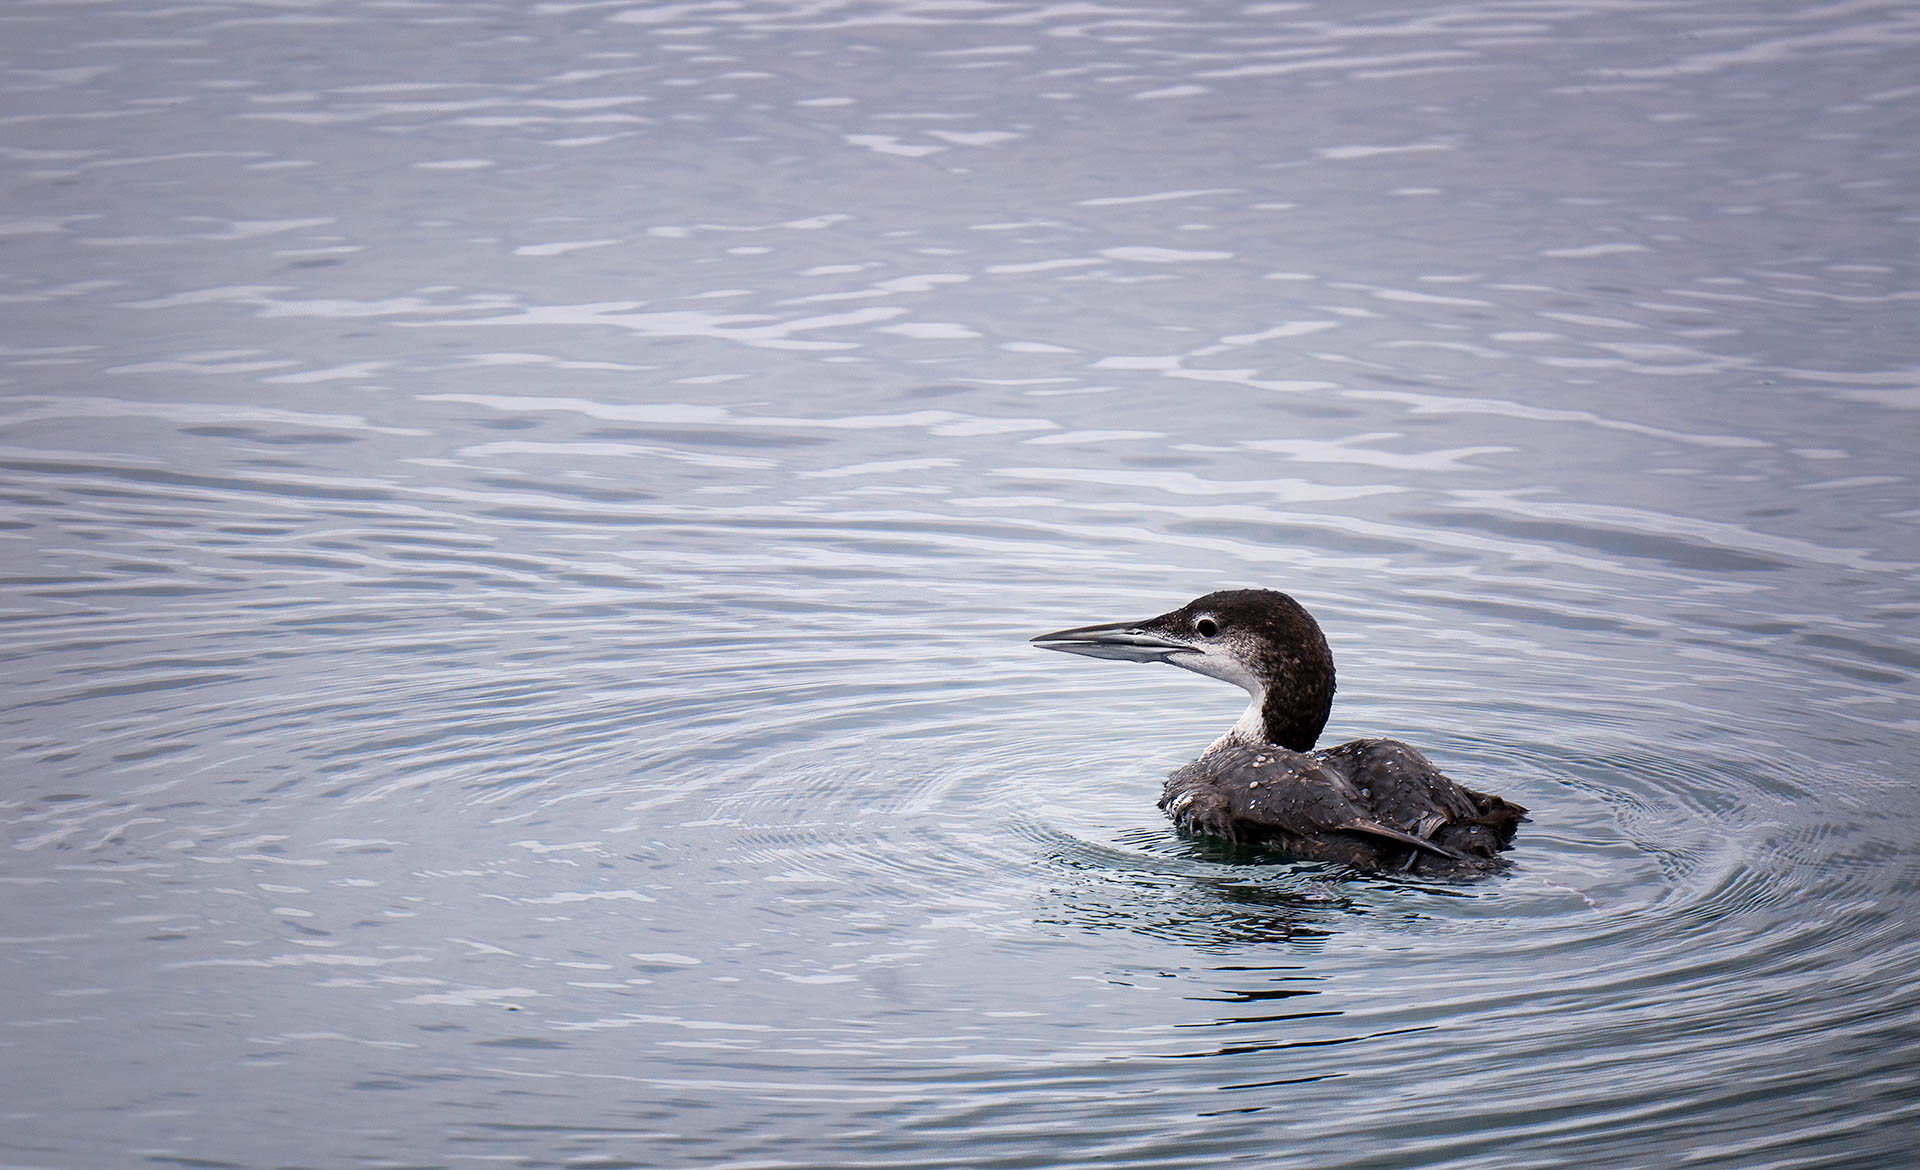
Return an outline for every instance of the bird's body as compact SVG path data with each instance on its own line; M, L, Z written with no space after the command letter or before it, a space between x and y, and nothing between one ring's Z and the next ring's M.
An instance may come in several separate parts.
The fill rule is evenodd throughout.
M1363 869L1404 869L1430 876L1468 876L1503 868L1497 852L1510 839L1524 810L1502 799L1458 786L1409 745L1391 739L1361 739L1323 750L1296 752L1270 744L1263 748L1237 743L1215 747L1169 776L1159 804L1181 829L1246 845L1259 845L1301 859L1339 862Z
M1526 810L1516 804L1457 785L1410 745L1389 739L1360 739L1325 749L1313 749L1330 711L1335 682L1331 653L1314 619L1286 594L1266 590L1238 590L1205 595L1185 607L1143 622L1082 627L1032 639L1043 647L1090 656L1168 663L1242 685L1253 697L1246 714L1200 756L1168 777L1160 805L1181 829L1241 844L1267 847L1297 858L1344 863L1362 869L1408 871L1430 876L1457 877L1500 871L1506 864L1500 857Z

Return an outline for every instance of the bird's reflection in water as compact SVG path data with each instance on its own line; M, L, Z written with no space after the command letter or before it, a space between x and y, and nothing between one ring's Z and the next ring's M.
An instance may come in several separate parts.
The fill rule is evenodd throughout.
M1331 867L1287 862L1210 843L1194 846L1163 831L1144 833L1146 851L1103 848L1080 841L1053 851L1048 860L1065 878L1048 892L1050 905L1042 909L1038 920L1051 925L1091 930L1121 930L1204 950L1276 945L1317 950L1336 933L1341 919L1366 910L1343 891ZM1235 854L1248 864L1228 866L1208 863L1206 853Z
M1336 1079L1349 1074L1341 1054L1360 1044L1434 1030L1435 1024L1401 1022L1371 1029L1349 1014L1338 991L1342 964L1321 961L1355 919L1378 914L1421 916L1404 903L1404 895L1472 898L1471 893L1451 884L1432 885L1362 873L1341 866L1293 861L1274 853L1143 829L1108 847L1081 841L1060 844L1047 858L1064 875L1038 919L1044 924L1088 931L1123 931L1179 944L1204 962L1164 969L1107 972L1107 981L1136 988L1165 980L1199 1010L1163 1035L1179 1038L1151 1055L1163 1061L1220 1061L1217 1091L1259 1090ZM1255 1102L1207 1112L1255 1113L1269 1106Z
M1235 846L1219 840L1185 838L1163 829L1143 829L1122 835L1113 847L1080 840L1056 842L1046 861L1069 877L1050 891L1051 908L1042 911L1038 920L1052 925L1100 930L1123 930L1206 950L1228 950L1264 944L1284 944L1296 951L1319 951L1352 918L1374 913L1381 898L1416 893L1422 897L1473 898L1470 888L1387 875L1365 874L1340 865L1298 861L1270 851Z

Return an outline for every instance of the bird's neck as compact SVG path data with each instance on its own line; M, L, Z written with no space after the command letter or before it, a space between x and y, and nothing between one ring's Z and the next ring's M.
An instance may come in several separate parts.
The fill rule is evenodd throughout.
M1265 691L1254 693L1250 703L1238 720L1206 749L1208 753L1231 747L1242 747L1259 748L1267 745L1266 724L1262 708Z
M1273 743L1302 753L1312 748L1325 724L1330 710L1330 692L1319 706L1305 709L1274 688L1268 687L1252 692L1250 703L1237 721L1209 747L1209 751L1230 746L1263 747Z

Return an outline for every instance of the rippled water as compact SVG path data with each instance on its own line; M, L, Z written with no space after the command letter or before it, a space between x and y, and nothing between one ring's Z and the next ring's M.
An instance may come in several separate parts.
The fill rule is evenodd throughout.
M1920 800L1914 789L1920 661L1920 145L1920 14L1897 3L1295 3L751 0L675 3L17 3L0 18L0 464L7 783L0 790L0 1162L13 1166L1905 1166L1920 1115ZM1328 735L1408 738L1459 779L1529 805L1510 876L1466 885L1407 884L1179 838L1153 806L1161 780L1238 714L1240 694L1182 673L1038 654L1033 632L1160 612L1206 589L1286 588L1328 627L1344 687Z

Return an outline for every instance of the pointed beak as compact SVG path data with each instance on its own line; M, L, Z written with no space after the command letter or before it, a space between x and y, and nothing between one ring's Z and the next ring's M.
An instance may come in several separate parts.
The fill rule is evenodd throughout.
M1148 631L1143 622L1117 622L1075 628L1036 636L1030 642L1042 648L1097 658L1149 663L1170 661L1173 654L1196 650L1191 644Z

